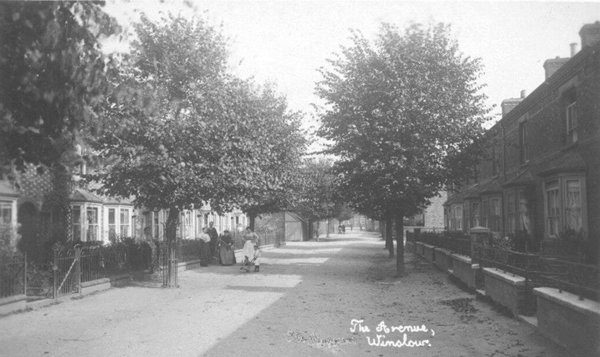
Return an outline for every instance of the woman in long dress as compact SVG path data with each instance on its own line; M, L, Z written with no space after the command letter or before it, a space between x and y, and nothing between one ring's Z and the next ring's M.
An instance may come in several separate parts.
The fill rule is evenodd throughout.
M246 265L250 263L254 254L254 245L259 246L259 237L250 227L246 227L246 232L243 237L244 243L243 250L243 257L244 255L242 266L240 270L245 268Z
M201 266L205 267L208 266L211 257L209 244L210 240L210 237L207 232L207 228L205 227L204 227L198 237L200 241L200 262Z
M222 235L219 239L219 258L222 265L232 265L236 263L234 249L233 245L234 245L233 239L229 231L225 230Z

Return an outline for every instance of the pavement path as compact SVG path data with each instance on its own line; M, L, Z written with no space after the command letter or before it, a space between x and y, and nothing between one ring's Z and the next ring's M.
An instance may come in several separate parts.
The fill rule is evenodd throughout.
M489 304L462 290L450 281L447 274L409 253L405 255L407 276L395 279L395 262L389 259L376 233L354 232L332 236L327 241L289 243L283 247L264 251L262 269L257 273L247 273L236 267L211 266L179 273L180 289L163 289L157 281L132 281L129 285L34 311L15 314L0 318L0 356L245 356L402 356L455 357L462 356L561 357L569 355L521 322L503 315ZM383 322L389 330L377 332L377 326Z

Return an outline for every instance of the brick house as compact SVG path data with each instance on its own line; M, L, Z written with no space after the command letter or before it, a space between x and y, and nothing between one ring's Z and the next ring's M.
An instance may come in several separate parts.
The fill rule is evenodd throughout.
M583 26L580 32L582 49L577 54L575 46L571 47L571 57L552 59L545 62L546 80L527 96L522 91L521 98L506 99L502 104L503 118L491 128L486 135L487 149L484 159L478 166L473 168L474 177L450 194L445 204L445 217L447 229L465 231L476 226L486 227L502 236L523 233L538 241L550 241L579 235L590 244L597 259L600 234L600 123L600 22Z

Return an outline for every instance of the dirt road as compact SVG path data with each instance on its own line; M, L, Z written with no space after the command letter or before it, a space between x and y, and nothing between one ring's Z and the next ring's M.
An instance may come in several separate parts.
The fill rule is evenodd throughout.
M332 236L331 241L288 243L285 247L263 251L263 264L259 273L246 273L235 267L212 266L180 273L180 289L163 289L157 281L135 281L130 285L34 311L7 316L0 319L0 356L322 356L332 355L355 356L401 356L456 357L460 356L563 357L562 350L519 321L505 316L452 283L446 274L410 254L406 255L406 278L394 279L395 262L389 259L376 233L354 232Z

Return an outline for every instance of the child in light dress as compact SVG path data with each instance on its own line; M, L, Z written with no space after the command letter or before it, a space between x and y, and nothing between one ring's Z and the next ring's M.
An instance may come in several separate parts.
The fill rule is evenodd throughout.
M244 259L244 264L243 269L247 271L245 272L250 272L249 267L253 265L255 266L254 272L259 272L260 268L260 258L261 254L258 245L254 245L253 250L254 248L253 253L251 257L245 256Z

